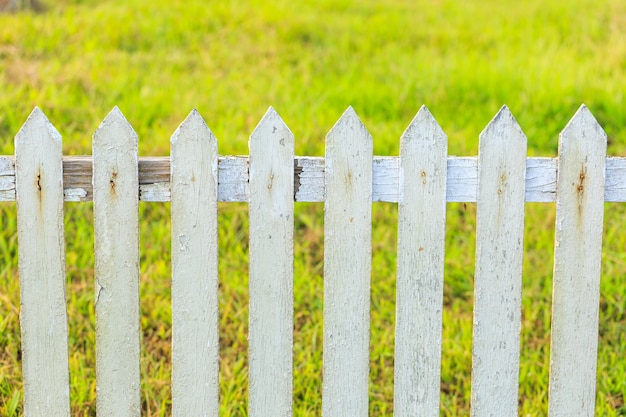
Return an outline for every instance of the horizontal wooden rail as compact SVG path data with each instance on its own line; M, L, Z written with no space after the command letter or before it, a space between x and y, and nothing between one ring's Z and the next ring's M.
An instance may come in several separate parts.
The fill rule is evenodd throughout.
M170 157L139 157L139 196L141 201L152 202L170 202ZM249 157L226 156L219 158L219 173L218 200L224 202L247 202L249 197ZM478 157L448 157L447 170L447 202L476 202L478 174ZM296 202L323 202L325 194L324 183L324 157L294 157L294 196ZM532 157L527 159L526 168L526 202L555 202L558 158ZM92 156L70 156L63 158L63 176L65 201L92 201ZM373 160L373 202L398 202L399 166L399 158L376 156ZM605 202L626 202L626 157L608 157L606 161L606 173ZM15 165L13 156L0 156L0 201L15 201Z

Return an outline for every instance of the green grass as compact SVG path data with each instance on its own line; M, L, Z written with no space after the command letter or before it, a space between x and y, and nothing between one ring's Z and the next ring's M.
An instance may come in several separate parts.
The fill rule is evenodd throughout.
M343 0L183 2L132 0L63 0L49 4L45 12L0 15L0 154L13 153L13 137L35 105L40 106L63 136L65 154L91 154L91 135L112 106L118 105L140 136L140 155L168 155L170 135L193 107L198 109L218 138L220 154L247 154L247 138L269 105L274 106L295 134L297 154L323 155L325 135L348 105L352 104L373 136L376 155L398 155L399 137L421 105L427 105L448 135L450 155L476 155L479 133L503 104L507 104L528 136L530 155L555 156L558 134L583 101L587 105L609 135L609 154L626 155L626 4L621 0L543 0L486 2L476 1ZM441 414L450 416L469 415L475 219L474 204L449 204L446 241ZM169 205L141 204L142 405L147 417L170 414ZM547 414L554 204L527 204L523 290L522 358L520 377L520 416ZM323 209L320 204L296 204L294 379L295 415L319 415L321 405ZM221 416L246 415L247 384L247 205L223 203L220 207L220 258ZM68 304L70 319L70 366L72 414L79 416L95 415L93 244L91 204L66 204ZM626 283L626 235L623 231L625 204L606 204L596 413L603 416L626 416ZM373 416L392 415L395 287L396 206L374 204L370 409ZM1 203L0 214L0 415L21 415L22 391L18 318L19 312L15 204Z

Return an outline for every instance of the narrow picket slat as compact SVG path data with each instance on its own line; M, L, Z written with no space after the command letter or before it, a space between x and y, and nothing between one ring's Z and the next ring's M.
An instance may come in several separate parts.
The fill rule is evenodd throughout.
M93 181L96 297L95 303L96 319L96 365L97 417L119 416L140 417L140 366L139 278L138 199L138 178L137 135L116 106L109 114L93 135Z
M479 156L479 173L477 203L475 294L473 329L473 352L471 406L472 416L517 416L520 351L521 304L525 185L527 139L508 108L503 107L480 135Z
M249 324L249 416L254 417L292 416L293 354L293 275L294 185L293 176L294 136L271 106L250 137L250 193L249 208L250 230L250 275L249 279L250 301Z
M218 289L217 168L218 161L217 140L198 113L194 109L173 135L171 141L172 296L172 413L173 417L200 416L218 416L219 406L219 366Z
M599 305L604 204L605 169L607 136L587 108L583 105L562 132L559 138L559 163L557 185L555 252L553 287L549 412L551 417L570 416L594 416L598 336Z
M400 179L398 214L398 242L396 302L395 372L394 381L394 415L399 417L406 416L439 416L442 321L446 203L447 137L426 107L422 107L401 138Z
M363 417L368 415L369 330L370 314L371 242L372 166L373 144L372 138L351 106L342 116L326 137L326 155L325 178L326 184L324 250L324 302L323 383L322 413L324 417Z
M65 290L66 281L65 276L64 225L61 137L40 109L35 108L15 138L18 240L19 248L18 255L20 286L20 315L24 388L24 416L51 416L58 417L70 415L68 353L68 329Z

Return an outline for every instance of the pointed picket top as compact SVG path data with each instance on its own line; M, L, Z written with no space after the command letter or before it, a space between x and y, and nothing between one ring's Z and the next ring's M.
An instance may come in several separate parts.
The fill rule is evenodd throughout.
M171 145L175 145L177 142L184 141L194 141L203 140L203 138L208 138L212 142L216 142L217 139L200 114L196 109L193 109L172 135L170 139Z
M517 121L506 105L504 105L498 112L481 133L479 137L480 139L480 146L481 148L489 142L493 140L499 140L504 142L509 146L514 143L526 143L526 137Z
M445 144L447 148L447 136L438 123L432 114L426 106L423 105L404 132L401 137L401 143L407 145L414 141L428 141L434 144Z
M281 145L290 144L294 143L294 135L273 107L270 106L251 134L249 144L250 145L257 140L265 140L266 137L278 134L279 140Z
M582 104L570 121L567 124L560 134L559 147L566 146L570 142L569 138L573 136L581 135L584 143L592 141L597 145L602 145L606 146L607 136L604 130L590 111L585 104Z
M361 136L364 141L373 142L372 137L351 105L349 106L328 133L326 137L326 141L327 145L333 145L336 140L340 140L348 134L348 132L354 132L349 135Z
M107 146L116 145L126 146L130 145L137 146L137 134L118 107L119 106L115 106L104 119L93 135L93 146L103 145Z
M32 140L33 130L41 132L39 134L45 132L48 140L55 142L61 143L61 135L49 120L40 108L36 106L15 136L15 143L21 142L27 140Z
M187 168L197 166L202 170L205 166L210 166L212 170L211 174L217 188L218 153L217 148L217 139L208 126L198 111L193 109L172 135L170 139L171 151L171 166L172 180L176 178L186 183L188 178L194 177L193 168L190 172ZM198 161L204 161L199 164Z

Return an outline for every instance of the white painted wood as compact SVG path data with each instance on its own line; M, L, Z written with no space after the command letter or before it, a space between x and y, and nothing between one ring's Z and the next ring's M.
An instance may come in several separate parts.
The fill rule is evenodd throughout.
M400 184L400 159L397 157L377 157L373 159L372 176L372 202L398 202L398 195Z
M250 193L249 210L250 232L250 265L249 288L250 297L249 324L249 416L254 417L288 417L292 415L293 347L293 284L294 182L293 178L294 136L271 106L250 137Z
M15 201L15 163L14 159L9 156L0 156L0 201Z
M526 158L526 169L525 202L556 202L556 196L557 158Z
M65 291L66 282L65 270L63 192L62 171L62 150L61 137L39 108L35 108L15 138L18 241L19 247L18 253L20 288L20 314L23 376L24 380L24 416L70 416L68 354L68 330Z
M139 187L139 195L141 201L160 202L166 202L171 201L171 186L170 181L166 183L140 184Z
M326 161L325 180L326 184L324 254L324 316L322 416L327 417L363 417L368 415L369 330L370 312L371 238L372 164L373 139L350 106L326 136Z
M218 200L222 202L248 202L249 196L248 157L223 156L218 159L219 182L218 187ZM447 202L476 202L478 175L478 157L461 157L449 156L448 161ZM294 173L295 197L297 202L323 202L325 193L324 182L324 157L294 157ZM139 192L141 201L152 202L170 202L169 157L141 157L139 170L140 179ZM527 159L526 202L556 202L556 191L557 158L533 157ZM64 158L65 201L92 201L91 172L91 157L72 156ZM375 156L373 160L373 183L372 200L383 202L398 202L399 158ZM626 157L609 157L606 161L606 173L605 202L626 202ZM12 156L0 156L0 201L15 201L15 183L14 160ZM154 165L154 169L150 172L143 171Z
M446 203L447 137L426 107L422 107L401 138L400 183L398 210L398 239L396 305L396 321L394 387L394 415L398 417L421 416L439 416L442 321Z
M446 198L448 202L476 202L477 187L478 179L478 157L469 158L459 157L448 157L447 176L447 183Z
M224 157L219 159L219 163L218 167L219 171L218 197L219 201L228 202L249 202L249 159L246 157Z
M172 269L172 415L176 417L197 416L218 416L219 406L219 362L218 291L217 158L217 141L197 111L193 110L171 137L171 173Z
M523 251L525 183L527 142L526 137L511 113L505 105L480 135L479 154L479 177L477 203L476 249L476 269L475 273L472 366L471 413L473 417L517 416L520 349L522 265Z
M600 282L604 204L604 180L607 140L606 134L586 107L582 106L564 129L559 138L559 164L557 188L555 255L553 287L551 358L550 375L549 416L594 416L598 333Z
M93 180L95 259L96 365L97 413L99 417L119 416L140 417L140 367L139 275L138 204L138 178L137 135L116 106L108 115L93 135Z
M605 164L605 202L626 202L626 158L620 157L607 157Z
M309 202L323 202L325 199L325 167L324 158L318 157L296 157L294 170L295 192L296 201Z

